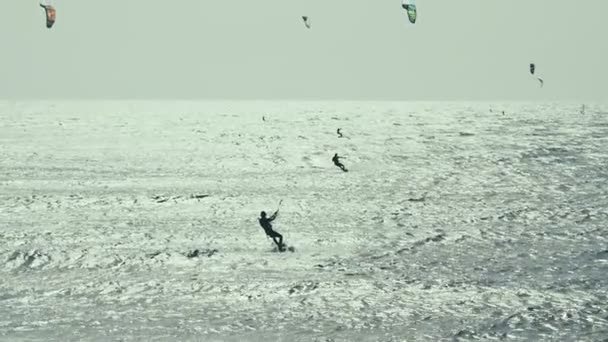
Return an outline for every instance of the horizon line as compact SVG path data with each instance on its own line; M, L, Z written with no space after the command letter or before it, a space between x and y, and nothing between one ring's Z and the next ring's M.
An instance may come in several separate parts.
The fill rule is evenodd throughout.
M228 97L204 98L174 97L176 98L166 97L157 98L139 97L83 97L79 98L73 97L42 97L4 98L0 97L0 102L48 102L55 101L78 102L106 102L130 101L137 102L141 101L174 102L405 102L415 103L428 102L462 102L485 103L494 103L498 102L509 103L544 103L567 102L571 103L575 102L580 103L608 103L608 99L502 99L378 99L324 98L242 98L238 97L232 98Z

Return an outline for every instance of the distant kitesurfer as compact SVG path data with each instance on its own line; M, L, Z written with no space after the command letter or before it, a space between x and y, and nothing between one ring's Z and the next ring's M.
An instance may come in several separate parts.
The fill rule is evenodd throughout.
M340 139L341 137L342 139L343 135L341 132L341 128L339 128L337 129L337 133Z
M266 212L262 211L260 214L259 222L262 227L267 235L267 236L271 237L280 250L278 251L285 251L285 246L283 243L283 236L277 232L273 230L271 223L276 217L278 213L278 208L273 215L267 218ZM279 237L279 241L275 240Z
M337 153L333 156L332 160L335 165L339 167L342 171L347 172L349 171L345 168L345 166L338 160L341 159L347 159L344 157L339 157Z

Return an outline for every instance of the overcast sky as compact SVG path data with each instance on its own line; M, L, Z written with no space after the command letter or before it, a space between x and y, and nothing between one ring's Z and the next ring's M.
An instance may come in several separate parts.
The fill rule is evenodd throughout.
M2 8L3 18L0 22L0 98L188 98L410 100L608 100L608 0L537 0L519 1L497 0L418 0L418 22L411 26L398 0L167 0L55 0L58 21L51 30L45 28L43 12L36 0L5 0ZM529 62L536 62L538 75L544 78L545 86L542 90L528 72ZM307 31L301 20L302 14L310 17L312 29Z

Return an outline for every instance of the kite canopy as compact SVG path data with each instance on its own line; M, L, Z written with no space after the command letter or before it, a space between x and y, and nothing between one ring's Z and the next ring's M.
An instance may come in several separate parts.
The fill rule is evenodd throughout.
M537 77L537 79L540 83L540 87L542 88L544 84L544 80L540 77Z
M415 2L415 0L402 0L402 6L407 12L410 23L415 24L417 16L417 10Z
M534 63L530 63L529 68L530 74L534 76L536 68ZM540 85L541 89L542 88L544 84L544 80L540 77L539 76L535 76L535 78L539 81Z
M56 18L56 11L52 4L52 0L40 0L40 6L45 10L46 22L46 27L50 29L54 25Z
M308 16L302 16L302 19L306 27L309 29L311 28L311 26L308 19Z

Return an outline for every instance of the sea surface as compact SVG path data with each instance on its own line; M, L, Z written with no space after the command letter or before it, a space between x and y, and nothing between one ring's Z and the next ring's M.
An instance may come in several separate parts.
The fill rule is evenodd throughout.
M587 103L582 113L582 103L394 102L191 102L109 101L0 102L0 341L608 341L608 105ZM273 212L283 200L274 227L296 251L278 253L257 222L260 211ZM337 152L350 172L342 172L330 159Z

